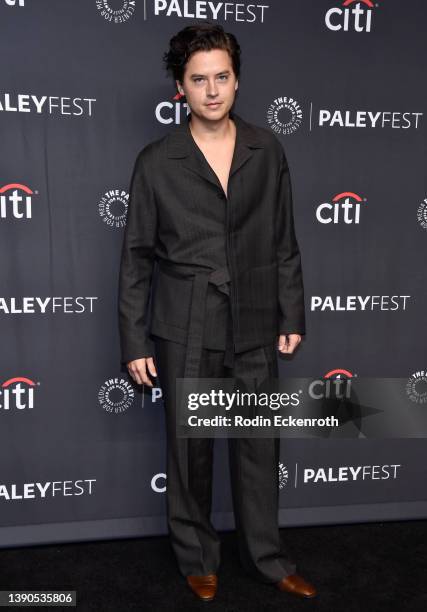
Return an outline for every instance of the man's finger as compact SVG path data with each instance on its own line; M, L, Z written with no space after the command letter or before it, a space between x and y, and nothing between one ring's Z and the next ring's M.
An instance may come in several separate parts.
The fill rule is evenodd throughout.
M282 335L279 336L279 340L278 349L282 352L286 352L286 351L288 344L288 338L287 336L282 334Z
M139 369L139 375L141 379L142 383L140 384L145 384L148 386L153 387L153 383L152 382L147 374L146 367L144 366L140 366Z
M150 357L146 359L146 361L148 368L149 371L152 376L157 377L157 372L155 366L154 361L152 357Z
M138 384L142 384L142 383L141 379L137 370L132 368L128 368L129 373L133 380Z

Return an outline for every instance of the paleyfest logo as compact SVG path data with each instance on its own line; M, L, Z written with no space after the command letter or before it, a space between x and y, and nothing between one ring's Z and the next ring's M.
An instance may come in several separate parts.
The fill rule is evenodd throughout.
M267 111L267 121L271 129L277 134L290 134L298 130L302 123L302 110L297 100L291 97L283 96L275 99L269 107Z
M136 0L121 0L119 8L113 8L114 4L118 4L113 0L96 0L96 6L103 18L107 21L115 23L123 23L128 21L133 16L136 5Z
M102 196L98 205L99 214L104 222L108 225L115 228L124 227L126 223L127 212L128 208L129 194L127 191L119 189L115 189L105 192Z
M327 202L321 203L316 210L316 217L317 221L323 224L327 224L332 223L336 224L340 223L351 224L359 224L360 218L361 205L362 203L366 204L366 199L353 192L343 192L334 196L331 203Z
M356 295L328 295L324 296L316 295L311 295L311 311L326 312L344 312L342 311L352 312L356 311L361 312L371 312L375 310L386 311L393 311L406 310L406 301L412 297L409 295Z
M257 22L264 23L265 10L270 8L268 4L262 3L246 3L237 1L231 2L200 0L154 0L153 7L155 16L163 14L167 17L174 17L192 19L202 19L242 22L246 22L250 23Z
M325 19L325 23L327 28L332 31L340 31L371 32L373 8L377 6L370 0L343 0L341 7L332 7L326 12Z
M143 11L143 19L147 20L148 7L151 7L153 17L159 17L189 19L208 19L212 21L239 22L253 23L257 22L264 23L266 10L270 8L268 4L262 3L245 3L241 1L230 2L203 0L152 0L148 4L147 0L139 0ZM95 0L97 9L106 21L114 23L125 23L133 16L136 6L136 0Z
M35 95L26 93L24 94L12 92L0 92L0 112L32 113L50 115L57 115L74 117L87 115L91 117L93 105L97 100L94 98L83 98L79 97Z
M336 109L317 107L317 103L310 101L306 114L308 118L308 128L310 132L316 128L371 129L398 129L403 130L420 128L424 112L410 111L384 111L378 110ZM272 130L277 134L291 134L298 130L302 124L303 112L300 104L295 98L284 96L275 99L267 109L267 122Z
M32 218L32 196L39 193L37 191L33 192L28 186L18 183L10 183L0 188L0 219L3 219L12 217L18 219L26 218L27 219Z
M421 123L422 112L400 111L392 111L350 110L319 108L318 115L314 104L310 102L310 131L314 127L362 129L387 129L387 128L404 130L413 128L418 129Z
M5 4L9 6L21 6L21 7L25 6L25 0L4 0Z

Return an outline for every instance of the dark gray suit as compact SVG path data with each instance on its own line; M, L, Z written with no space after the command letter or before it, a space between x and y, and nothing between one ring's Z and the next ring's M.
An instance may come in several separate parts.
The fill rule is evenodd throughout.
M146 356L154 356L166 412L167 434L167 511L171 540L182 575L216 573L220 561L218 537L210 521L213 439L176 438L176 379L187 377L231 377L249 382L278 376L276 348L278 333L305 333L304 295L300 255L294 229L289 171L283 148L273 132L248 123L233 112L229 115L236 123L236 143L229 177L227 198L218 178L192 137L187 120L164 137L147 145L137 157L131 183L129 207L120 268L119 306L120 336L123 362ZM277 522L279 439L228 439L233 501L241 560L246 570L264 582L277 582L286 575L295 572L296 566L281 544Z
M230 292L234 351L238 353L274 342L279 333L305 333L304 295L300 254L294 228L291 187L288 165L282 145L273 132L245 121L232 111L229 115L236 123L236 144L229 177L227 198L218 178L192 137L188 123L191 116L164 137L145 146L137 157L132 178L127 223L124 238L120 270L119 307L120 336L123 362L154 354L151 334L188 345L186 376L196 376L201 348L223 348L225 340L224 324L228 308L226 294ZM211 316L205 320L205 309ZM151 316L149 308L151 290Z

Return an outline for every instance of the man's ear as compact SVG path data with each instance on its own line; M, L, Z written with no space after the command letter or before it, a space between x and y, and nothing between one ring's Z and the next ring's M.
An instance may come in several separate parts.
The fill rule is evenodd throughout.
M176 85L178 92L182 94L183 95L184 95L184 91L181 84L179 80L176 80Z

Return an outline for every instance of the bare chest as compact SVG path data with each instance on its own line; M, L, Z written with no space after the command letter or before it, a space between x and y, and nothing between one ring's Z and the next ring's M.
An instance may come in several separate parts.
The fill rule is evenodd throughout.
M234 143L232 142L219 148L217 146L214 150L200 145L199 146L207 161L217 176L226 195L227 195L228 183L231 166L234 150Z

